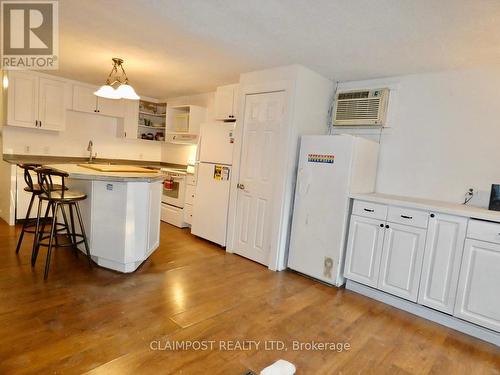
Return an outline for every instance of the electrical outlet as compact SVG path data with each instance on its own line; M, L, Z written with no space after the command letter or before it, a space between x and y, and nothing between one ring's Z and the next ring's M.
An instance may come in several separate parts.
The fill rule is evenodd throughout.
M143 160L141 159L143 159L143 155L141 152L139 155L139 159Z
M30 146L26 145L24 148L24 152L27 154L31 153L30 152Z
M49 146L45 146L43 150L44 154L48 155L50 152L50 148Z

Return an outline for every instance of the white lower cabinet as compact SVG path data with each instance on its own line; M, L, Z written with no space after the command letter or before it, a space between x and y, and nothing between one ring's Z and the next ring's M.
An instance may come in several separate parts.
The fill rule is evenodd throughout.
M420 277L425 244L426 230L424 229L399 224L389 223L386 227L379 277L378 288L394 295L416 302L418 294Z
M431 215L429 222L419 293L418 302L421 304L452 315L454 307L461 262L465 239L468 219L463 217L436 213Z
M431 212L434 208L430 205L428 210L394 206L375 202L354 201L351 215L344 270L344 275L349 281L347 287L372 297L488 341L496 343L500 342L500 223L476 219L470 217ZM422 305L413 307L409 301Z
M384 232L384 226L383 221L376 219L368 218L352 215L350 224L346 260L344 272L346 278L359 282L372 287L377 287L378 282L380 261L382 252Z
M500 332L500 294L499 290L500 286L500 245L483 241L467 239L465 244L455 305L454 315L460 318L491 329Z

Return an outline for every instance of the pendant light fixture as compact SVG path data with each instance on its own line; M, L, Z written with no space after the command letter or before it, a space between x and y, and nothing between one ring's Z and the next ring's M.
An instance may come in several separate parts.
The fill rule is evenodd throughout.
M122 99L139 100L140 98L136 93L132 86L129 85L128 78L123 67L123 59L119 58L112 58L113 66L111 71L109 74L105 85L101 86L98 90L94 92L96 96L109 99ZM116 89L112 86L117 85Z

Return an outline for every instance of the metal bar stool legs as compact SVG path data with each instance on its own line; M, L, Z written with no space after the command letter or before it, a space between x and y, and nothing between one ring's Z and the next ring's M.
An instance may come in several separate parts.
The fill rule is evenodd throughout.
M33 226L33 219L30 219L30 216L34 201L37 194L33 192L31 196L31 197L26 215L23 223L21 232L17 243L16 250L16 254L19 254L25 232L30 232L26 229L31 226Z

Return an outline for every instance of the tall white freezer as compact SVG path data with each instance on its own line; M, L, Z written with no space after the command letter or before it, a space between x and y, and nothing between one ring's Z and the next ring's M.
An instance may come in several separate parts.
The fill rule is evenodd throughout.
M349 211L349 194L374 192L378 155L378 143L362 138L349 135L335 135L333 136L303 136L301 140L291 233L289 248L288 267L304 274L325 282L339 286L344 283L343 272L343 263Z
M191 233L223 246L226 246L227 223L230 189L230 183L232 175L233 141L234 123L213 122L201 124L199 151L199 159L197 167L197 181L193 209Z

